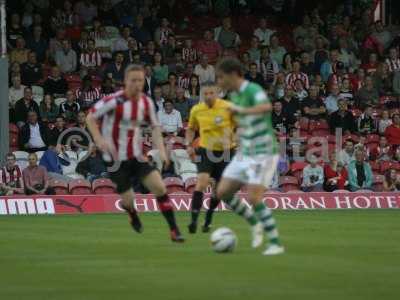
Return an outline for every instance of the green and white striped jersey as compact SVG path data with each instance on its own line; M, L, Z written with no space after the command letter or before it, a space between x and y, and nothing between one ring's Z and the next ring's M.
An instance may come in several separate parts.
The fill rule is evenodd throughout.
M259 155L274 155L278 153L278 146L272 123L271 113L268 112L264 114L252 115L236 114L235 118L238 125L238 131L240 147L239 152L246 156ZM257 84L248 81L244 81L238 92L231 93L230 98L235 105L246 108L251 107L271 102L263 89L263 88Z

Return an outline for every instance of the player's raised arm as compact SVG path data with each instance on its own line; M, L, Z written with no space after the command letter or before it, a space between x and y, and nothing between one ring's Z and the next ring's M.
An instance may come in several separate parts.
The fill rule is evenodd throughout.
M257 94L254 95L253 103L254 101L255 105L251 107L244 107L236 105L232 105L231 110L232 112L246 115L247 114L254 115L267 113L272 111L272 105L270 101L269 102L268 97L266 94L263 90L259 90Z

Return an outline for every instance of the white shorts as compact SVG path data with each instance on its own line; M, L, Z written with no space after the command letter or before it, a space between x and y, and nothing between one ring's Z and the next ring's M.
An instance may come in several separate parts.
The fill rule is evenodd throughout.
M270 185L277 168L279 161L279 155L257 155L253 157L239 155L235 155L235 156L228 166L225 169L222 177L231 179L239 181L245 184L256 185L264 185L267 189Z

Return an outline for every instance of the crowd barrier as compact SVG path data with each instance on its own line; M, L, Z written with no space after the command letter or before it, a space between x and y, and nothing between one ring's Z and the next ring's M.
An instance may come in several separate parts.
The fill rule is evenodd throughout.
M17 215L72 214L113 213L123 212L120 203L120 197L114 193L110 195L80 195L26 196L0 197L0 215ZM400 209L400 193L372 193L302 193L283 193L265 194L264 201L271 209L294 210L344 209ZM138 194L135 201L136 209L140 212L158 212L158 208L156 200L152 194L144 195ZM170 194L172 204L177 211L190 211L191 195L187 194ZM219 211L224 211L229 210L227 206L221 203L217 209ZM210 195L206 195L203 207L207 210ZM246 200L246 193L239 194L241 200L248 204Z

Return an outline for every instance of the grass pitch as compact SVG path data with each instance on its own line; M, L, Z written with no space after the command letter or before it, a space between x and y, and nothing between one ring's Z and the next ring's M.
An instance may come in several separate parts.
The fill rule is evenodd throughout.
M233 254L216 254L211 251L207 234L199 233L193 237L186 234L187 242L183 245L172 244L167 238L165 221L157 214L141 215L146 231L141 235L134 234L128 227L125 215L0 217L0 299L8 300L19 299L39 300L52 299L84 300L119 299L201 300L304 299L363 299L398 299L400 292L400 211L301 211L275 212L287 254L279 257L264 257L260 255L262 249L254 250L250 248L249 228L243 221L230 213L216 213L214 228L227 225L239 235L239 245ZM189 214L179 214L179 223L186 232Z

